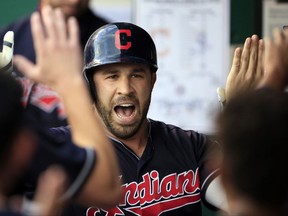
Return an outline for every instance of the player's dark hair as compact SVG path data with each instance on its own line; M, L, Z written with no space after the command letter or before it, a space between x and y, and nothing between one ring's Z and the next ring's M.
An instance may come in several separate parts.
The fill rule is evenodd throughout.
M0 77L0 99L1 103L0 108L0 141L1 139L0 148L0 167L5 165L6 158L12 146L12 141L13 139L20 129L23 123L22 121L23 111L23 107L21 103L22 91L20 84L9 75L1 72Z
M263 206L286 206L288 196L288 98L288 94L283 92L275 92L269 89L262 89L232 98L218 118L219 132L224 153L223 162L223 178L227 180L239 193Z

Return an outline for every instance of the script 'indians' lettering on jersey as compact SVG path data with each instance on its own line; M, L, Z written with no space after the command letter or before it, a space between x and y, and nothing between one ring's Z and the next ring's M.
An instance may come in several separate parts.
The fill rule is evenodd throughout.
M38 84L35 85L32 81L24 77L16 77L17 81L22 85L23 91L22 104L26 107L30 96L31 96L30 101L31 104L39 108L47 113L51 113L52 112L57 108L58 116L63 119L66 118L66 114L64 108L64 107L58 94L49 87L44 85ZM32 87L34 85L34 90Z
M124 211L127 211L136 215L159 215L162 213L183 207L200 201L200 186L198 168L195 173L191 170L178 174L174 173L166 176L160 181L158 172L154 170L149 173L144 174L142 177L143 181L139 183L135 182L132 182L122 185L123 196L119 205L112 209L107 210L90 207L86 212L86 216L95 216L99 213L104 212L106 216L125 215Z

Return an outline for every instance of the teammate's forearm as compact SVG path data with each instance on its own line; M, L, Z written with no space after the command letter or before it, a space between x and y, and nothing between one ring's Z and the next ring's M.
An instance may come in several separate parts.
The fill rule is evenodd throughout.
M111 198L115 200L115 203L119 201L120 197L120 193L119 170L114 150L110 141L107 137L101 121L94 112L91 99L84 79L81 76L70 79L66 81L69 88L63 85L58 89L58 93L62 96L68 119L69 124L70 122L72 133L72 137L75 144L85 148L93 148L97 153L97 164L93 173L89 178L82 192L81 201L85 204L92 200L91 195L91 188L95 188L95 184L102 186L97 189L99 194L101 194L101 190L108 195L107 198L102 195L98 202L102 202L101 206L111 202Z

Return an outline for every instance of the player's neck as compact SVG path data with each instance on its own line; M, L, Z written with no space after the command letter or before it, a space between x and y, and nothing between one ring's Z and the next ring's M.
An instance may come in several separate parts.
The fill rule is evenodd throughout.
M136 134L131 137L126 139L122 139L116 138L117 139L124 143L139 157L141 157L146 147L148 140L148 121L145 121L137 132Z

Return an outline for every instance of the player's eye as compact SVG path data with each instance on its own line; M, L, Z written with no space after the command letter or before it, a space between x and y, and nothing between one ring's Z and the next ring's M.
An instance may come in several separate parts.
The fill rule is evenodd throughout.
M113 75L107 76L106 79L117 79L118 77L119 76L115 74Z
M138 78L143 78L143 75L142 74L134 73L136 74L132 74L131 77Z

